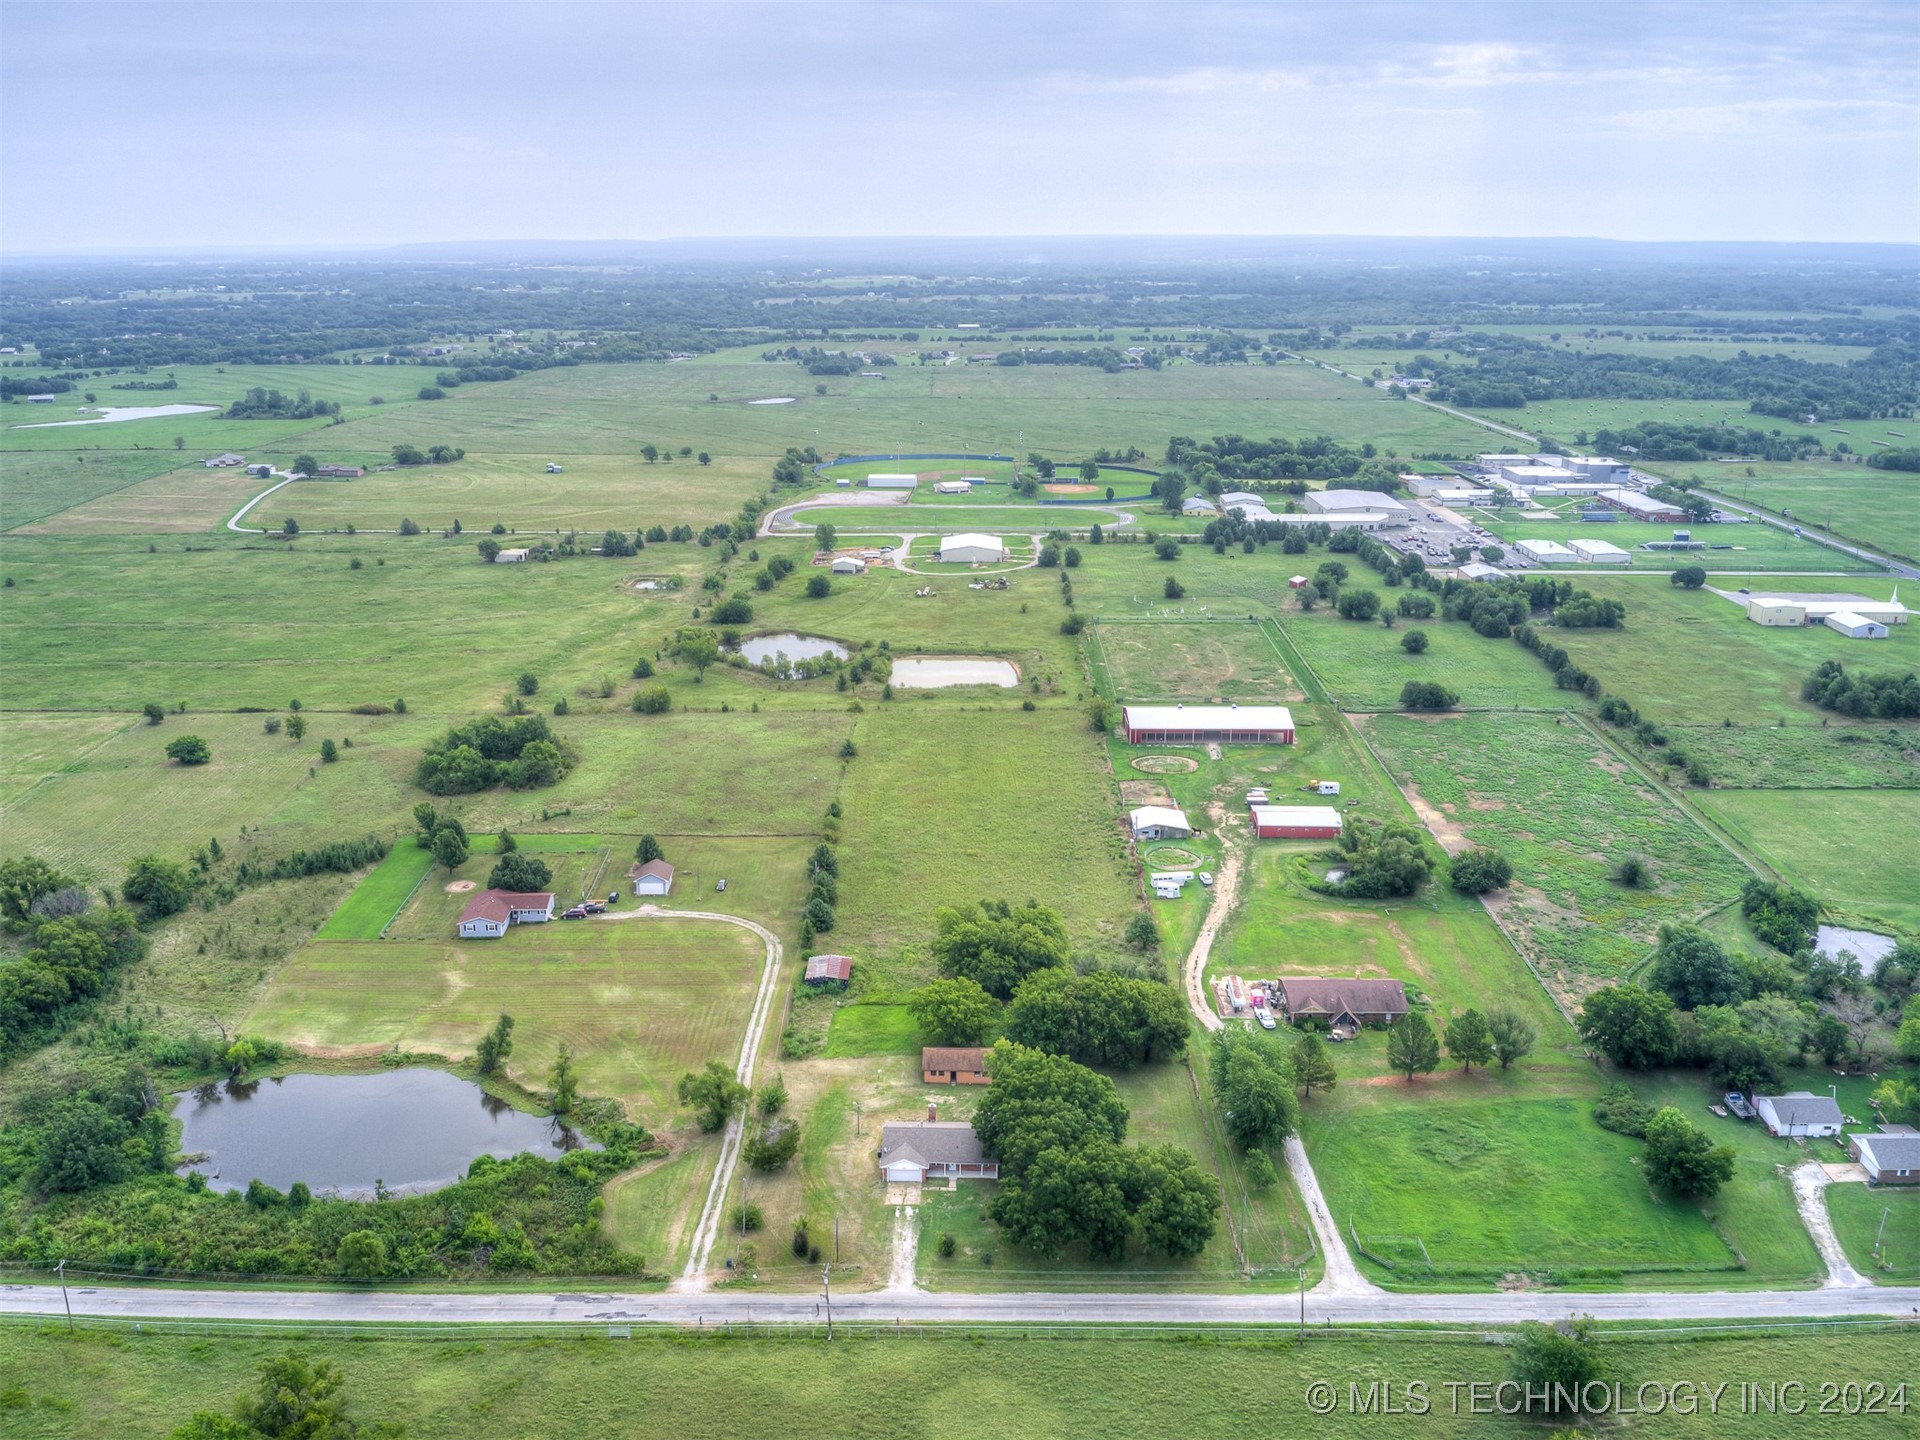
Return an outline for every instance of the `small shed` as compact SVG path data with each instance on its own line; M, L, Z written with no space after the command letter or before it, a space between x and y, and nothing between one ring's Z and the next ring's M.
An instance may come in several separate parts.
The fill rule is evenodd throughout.
M1305 587L1308 583L1307 577L1295 575L1288 579L1289 588L1297 590Z
M808 958L802 982L809 985L844 984L850 981L853 960L848 956L832 954L820 954Z
M673 866L666 861L658 859L635 865L629 873L636 896L667 896L670 892L675 872Z
M1138 839L1186 838L1192 835L1193 828L1184 813L1177 808L1162 806L1143 806L1130 811L1129 820L1133 835Z
M841 575L860 575L865 573L867 567L865 561L851 556L840 556L833 560L830 567L831 573Z
M531 551L527 548L503 548L497 552L494 563L522 563L528 561Z

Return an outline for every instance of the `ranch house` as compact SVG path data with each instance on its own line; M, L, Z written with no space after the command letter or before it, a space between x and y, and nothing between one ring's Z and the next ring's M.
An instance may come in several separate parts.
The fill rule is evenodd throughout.
M1858 1134L1849 1138L1849 1153L1866 1171L1871 1184L1920 1185L1920 1131L1908 1125L1883 1125L1879 1133Z
M1206 707L1128 705L1123 708L1126 737L1130 744L1262 743L1293 744L1297 735L1289 708L1278 705Z
M1770 1134L1777 1137L1832 1137L1841 1134L1843 1116L1836 1099L1800 1091L1778 1096L1754 1096L1754 1108Z
M957 1084L982 1085L990 1083L985 1068L986 1049L982 1047L923 1047L922 1056L923 1083L956 1085Z
M512 924L545 923L553 918L555 895L550 892L511 892L488 888L477 893L464 909L458 922L457 931L461 938L500 938Z
M674 876L674 866L663 860L653 860L640 864L636 864L629 873L636 896L667 896L670 892Z
M1250 814L1257 838L1337 839L1342 829L1342 817L1336 808L1324 806L1291 806L1256 804L1250 805Z
M1323 1023L1338 1036L1350 1035L1366 1024L1390 1025L1409 1012L1402 982L1390 979L1323 977L1280 977L1279 984L1281 1009L1291 1024Z
M878 1161L882 1178L889 1183L919 1184L933 1178L998 1180L999 1160L987 1158L970 1122L941 1122L933 1119L934 1107L929 1105L929 1119L915 1122L890 1122L884 1125Z

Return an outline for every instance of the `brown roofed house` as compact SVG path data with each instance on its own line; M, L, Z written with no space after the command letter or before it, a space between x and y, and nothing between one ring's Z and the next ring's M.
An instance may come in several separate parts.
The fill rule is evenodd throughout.
M985 1070L986 1049L982 1047L924 1047L922 1053L923 1082L930 1084L989 1084L989 1078Z
M1391 1024L1409 1011L1403 984L1399 980L1332 977L1280 977L1281 1003L1287 1019L1292 1023L1324 1021L1336 1034L1353 1032L1367 1024Z
M635 896L664 896L670 893L674 875L674 866L663 860L652 860L634 866L629 872L629 877L633 882Z

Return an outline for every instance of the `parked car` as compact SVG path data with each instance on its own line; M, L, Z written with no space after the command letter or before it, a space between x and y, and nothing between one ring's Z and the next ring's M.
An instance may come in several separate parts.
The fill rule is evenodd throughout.
M595 914L604 913L607 907L605 903L597 901L586 901L579 908L588 914Z
M716 882L716 892L725 892L728 887L728 879L722 878Z
M1277 1022L1269 1009L1262 1007L1255 1010L1256 1017L1263 1028L1267 1030L1277 1030Z
M1197 878L1202 886L1210 888L1214 882L1214 878L1211 872L1202 871L1198 873Z
M560 919L573 920L587 918L588 912L584 906L576 905L562 912Z
M606 904L610 906L616 904L619 898L618 891L609 893L607 899Z

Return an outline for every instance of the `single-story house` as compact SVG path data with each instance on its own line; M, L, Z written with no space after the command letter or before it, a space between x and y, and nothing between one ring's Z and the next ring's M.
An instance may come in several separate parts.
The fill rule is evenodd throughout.
M1337 808L1322 806L1285 806L1254 803L1250 805L1250 814L1257 838L1268 839L1284 838L1337 839L1342 830L1342 818Z
M958 1084L981 1085L989 1083L989 1077L985 1070L986 1049L982 1047L949 1047L931 1046L922 1048L923 1083L932 1084Z
M316 478L362 478L366 472L363 467L332 464L321 464L316 471Z
M890 1183L921 1183L931 1178L972 1178L998 1180L999 1160L986 1157L971 1123L960 1121L943 1122L931 1119L925 1121L885 1123L878 1160L882 1178Z
M1754 1096L1754 1108L1770 1134L1779 1137L1827 1137L1840 1135L1843 1123L1842 1112L1835 1098L1814 1095L1810 1092L1798 1091L1779 1096Z
M1294 744L1297 735L1289 708L1277 705L1198 707L1129 705L1122 708L1128 744L1265 743Z
M1849 1153L1867 1172L1871 1184L1920 1185L1920 1131L1911 1126L1881 1126L1880 1132L1853 1135L1848 1142Z
M830 569L832 574L857 575L865 574L866 562L858 558L849 556L841 556L834 559L831 563Z
M808 957L803 982L811 985L829 983L845 983L850 980L853 960L845 955L823 954Z
M1189 497L1182 502L1182 513L1186 515L1211 515L1216 513L1216 508L1211 501L1203 497Z
M522 563L528 560L531 552L529 548L503 548L496 553L494 563Z
M458 922L457 931L461 938L499 938L512 924L543 923L552 920L556 895L550 892L509 892L493 888L477 892L464 909Z
M1161 806L1143 806L1130 811L1129 820L1133 835L1139 839L1185 838L1192 835L1193 828L1182 811L1176 808Z
M1390 979L1323 977L1280 977L1280 1005L1289 1022L1323 1021L1333 1028L1352 1030L1366 1024L1391 1024L1409 1012L1402 982Z
M939 546L938 559L943 563L998 563L1006 558L1005 548L998 537L977 533L961 533L943 537Z
M658 859L635 865L629 872L636 896L667 896L670 892L674 876L674 867L666 861Z
M1888 637L1888 627L1884 624L1853 611L1839 611L1826 615L1823 623L1829 628L1850 638L1883 639Z
M245 456L231 453L227 453L206 459L204 463L206 468L237 468L245 465L246 461Z

